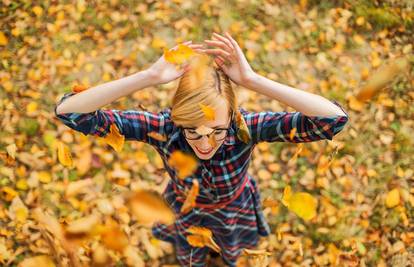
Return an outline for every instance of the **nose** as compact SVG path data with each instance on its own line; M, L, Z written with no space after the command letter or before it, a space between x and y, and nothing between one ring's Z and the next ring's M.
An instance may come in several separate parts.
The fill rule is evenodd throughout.
M212 147L208 141L208 137L205 135L200 139L198 141L198 145L197 145L200 149L205 150L210 149Z

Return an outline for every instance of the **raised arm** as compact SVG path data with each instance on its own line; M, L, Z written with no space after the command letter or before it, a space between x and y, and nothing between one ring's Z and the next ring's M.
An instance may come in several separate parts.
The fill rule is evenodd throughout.
M148 137L148 133L153 132L161 134L167 134L167 126L172 124L167 111L157 113L134 110L127 110L123 111L114 109L106 110L100 108L122 97L149 86L165 83L176 79L183 75L188 69L188 65L184 65L178 68L173 64L167 62L163 55L148 69L120 79L102 84L88 89L79 93L67 92L56 105L54 110L55 116L67 126L86 135L90 134L103 137L107 135L110 129L110 124L115 124L121 133L128 139L133 139L155 144L155 141ZM183 43L197 50L201 45L190 45L191 41Z

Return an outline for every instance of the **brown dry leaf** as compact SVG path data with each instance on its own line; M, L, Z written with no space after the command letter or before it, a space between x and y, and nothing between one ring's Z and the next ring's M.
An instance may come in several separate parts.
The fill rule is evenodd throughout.
M65 144L63 142L59 141L57 145L58 155L59 162L63 165L67 167L72 167L73 163L71 153L69 147Z
M194 173L198 166L198 161L191 155L177 150L172 153L171 154L169 159L168 160L168 164L169 162L170 166L176 169L178 178L183 179L189 176Z
M215 111L212 107L205 105L201 103L199 103L199 105L204 114L205 119L208 120L215 120Z
M199 183L197 179L193 179L193 184L181 208L181 213L184 214L188 213L192 208L196 206L196 199L199 193Z
M103 138L105 142L109 145L117 152L121 152L125 141L125 139L124 135L120 134L119 130L116 124L112 123L110 127L110 132L104 137Z
M192 234L187 236L187 240L191 246L198 247L202 247L206 246L209 247L215 251L219 253L221 252L221 249L214 240L212 232L208 228L197 226L192 226L187 229L187 230L190 234Z
M155 192L146 190L138 190L132 194L132 196L128 197L128 204L131 209L132 214L133 214L139 223L146 225L150 225L155 222L160 222L168 225L173 223L175 220L175 215L169 206L165 201L162 196Z
M154 131L152 131L147 134L147 135L155 139L156 140L163 142L167 141L167 136Z
M247 125L240 111L238 110L236 113L236 122L238 130L237 131L237 137L242 141L245 143L249 143L251 139L251 136Z
M41 256L36 256L29 258L24 259L23 261L19 263L18 267L54 267L56 266L53 261L49 256L45 255L39 255Z

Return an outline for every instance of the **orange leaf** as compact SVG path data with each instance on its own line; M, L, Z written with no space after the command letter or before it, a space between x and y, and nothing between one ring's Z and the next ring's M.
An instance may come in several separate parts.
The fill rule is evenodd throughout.
M291 129L290 134L290 140L293 140L293 138L297 130L297 128L295 127Z
M250 133L247 125L240 111L237 111L236 114L236 123L238 128L237 133L237 137L245 143L249 143L249 142L251 139Z
M120 133L118 128L116 124L111 124L110 129L110 133L109 133L104 137L104 141L109 145L117 152L121 152L122 149L125 141L125 137L121 134Z
M110 222L106 224L102 233L101 232L101 237L103 245L107 248L115 251L122 252L129 245L129 241L127 236L124 231L121 230L119 225L114 221L110 219Z
M177 174L178 178L183 179L190 175L196 170L198 166L198 162L197 161L192 155L188 154L186 154L178 150L177 150L173 152L168 160L168 162L171 166L177 170Z
M221 252L221 249L216 243L213 239L213 235L210 229L204 227L196 226L192 226L187 229L187 230L191 235L187 235L187 240L191 246L200 247L206 246L211 248L217 252Z
M133 215L134 215L138 222L145 225L149 225L155 222L161 222L167 224L172 224L175 220L175 215L169 206L162 197L162 196L155 192L146 190L138 190L128 199L128 203Z
M186 214L184 213L188 213L192 208L196 206L196 199L199 193L199 183L197 179L193 179L193 184L188 194L186 199L183 204L181 208L181 213Z
M199 103L199 105L204 114L205 118L208 120L215 120L215 110L209 106Z
M72 92L77 93L81 92L87 89L88 88L84 85L74 85L72 88Z
M168 139L167 138L166 136L154 131L152 131L147 134L147 135L155 139L156 140L163 142L164 142Z

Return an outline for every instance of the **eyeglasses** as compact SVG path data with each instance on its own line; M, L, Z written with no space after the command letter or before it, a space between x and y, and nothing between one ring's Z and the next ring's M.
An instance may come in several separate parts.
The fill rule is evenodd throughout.
M204 135L201 135L196 132L196 128L192 127L180 127L182 130L184 137L188 139L189 140L197 140L201 139ZM212 135L213 135L216 141L221 141L225 139L228 134L229 128L215 128L211 133L207 134L206 134L208 138ZM232 121L233 115L233 113L230 118L230 122Z
M211 133L207 134L206 133L207 137L209 137L213 134L216 141L220 141L225 139L228 133L229 129L227 128L215 128ZM186 127L182 127L184 136L189 140L198 140L202 138L204 136L199 134L195 131L195 128Z

